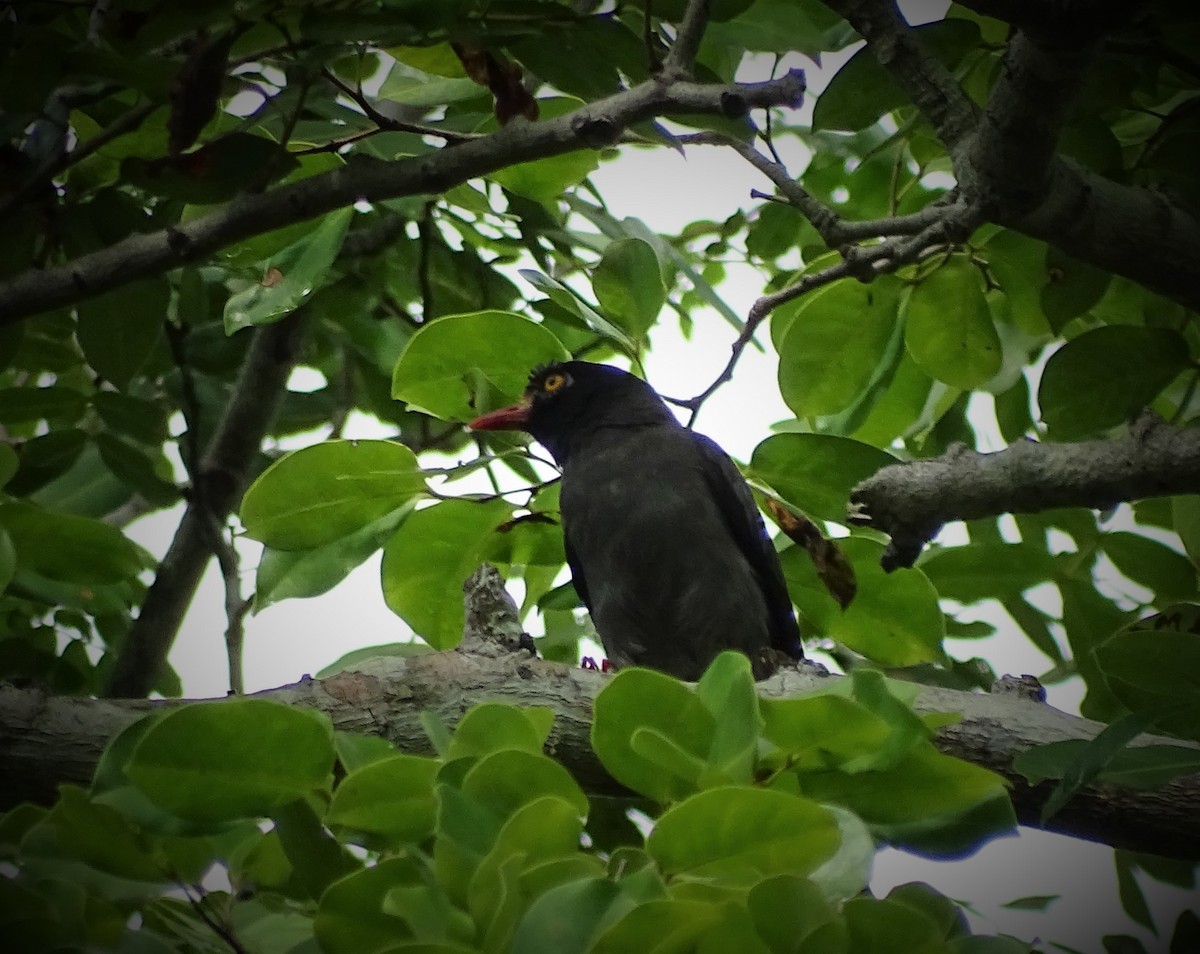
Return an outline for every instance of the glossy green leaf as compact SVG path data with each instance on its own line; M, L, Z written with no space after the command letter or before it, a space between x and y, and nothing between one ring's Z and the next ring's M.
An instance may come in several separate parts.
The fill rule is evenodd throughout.
M123 389L147 360L156 346L167 316L171 288L163 278L154 278L123 285L97 297L80 302L78 306L79 321L77 337L85 358L98 375Z
M1030 334L1043 335L1051 330L1042 309L1041 291L1050 280L1046 262L1046 247L1044 243L1010 230L1001 230L986 242L982 252L992 278L1010 302L1010 316L1015 325Z
M472 707L458 723L446 757L451 759L466 756L483 756L506 748L541 754L554 720L553 710L543 707L518 707L498 702L483 702Z
M231 296L225 304L224 321L227 334L232 334L243 328L272 323L292 313L329 281L331 270L355 211L348 207L330 213L323 218L318 226L298 241L273 256L262 280Z
M592 286L601 307L610 318L632 335L639 336L645 334L654 323L667 297L657 256L649 243L637 238L617 239L608 245L592 275Z
M364 440L360 441L328 441L303 448L276 461L254 481L243 498L240 517L248 535L278 550L305 550L329 544L371 527L383 518L407 506L424 490L425 483L414 453L403 445L392 441Z
M382 546L410 511L410 505L403 505L359 529L333 541L309 549L295 550L279 550L265 547L258 566L254 596L254 612L285 599L314 597L329 591Z
M69 846L72 853L91 866L119 877L137 881L164 883L173 880L173 874L167 869L166 858L156 856L151 840L141 835L114 809L92 802L84 791L74 786L64 784L59 791L59 800L48 817L62 843Z
M724 651L715 658L697 684L696 695L714 717L714 735L708 758L708 769L704 777L705 784L718 784L717 780L749 784L752 780L761 722L757 693L749 659L741 652Z
M1141 745L1118 750L1096 775L1100 781L1132 788L1158 789L1174 778L1200 771L1200 752L1179 746L1165 745ZM1072 764L1080 762L1088 743L1082 739L1057 742L1038 746L1020 753L1014 761L1014 768L1036 785L1046 779L1064 779Z
M365 664L370 660L392 657L404 658L427 654L433 650L425 644L415 640L400 642L363 647L347 652L315 674L315 678L322 679L344 670L353 670L357 668L367 668Z
M486 755L463 778L462 792L467 796L486 806L499 818L507 818L524 806L539 798L552 797L558 798L573 806L580 817L587 813L587 800L574 779L561 764L541 754L512 749L505 749Z
M1188 344L1179 333L1168 329L1124 326L1105 326L1086 332L1068 342L1051 356L1045 366L1038 392L1041 416L1056 439L1071 440L1092 435L1126 422L1151 401L1176 375L1190 365Z
M590 948L593 939L632 907L634 902L622 893L620 886L604 878L594 878L564 884L545 893L532 904L518 925L513 937L511 954L543 954L549 950L559 954L582 954Z
M811 880L793 874L783 874L764 879L752 887L747 894L747 907L758 932L773 952L788 952L803 949L805 939L824 925L834 922L837 916L817 885Z
M148 554L115 528L100 521L46 510L21 502L12 502L0 506L0 527L5 530L14 549L19 570L28 570L50 579L76 584L114 584L132 578L152 564Z
M921 568L941 596L969 604L1005 594L1020 593L1040 583L1053 579L1056 569L1054 562L1045 549L1029 543L969 543L969 544L937 550L921 561Z
M486 397L497 407L502 400L515 401L521 396L531 370L540 363L567 360L571 356L551 332L524 317L501 311L485 311L470 314L447 316L426 324L411 338L393 373L392 396L444 420L466 420L489 409L479 402ZM493 394L477 394L480 382L486 382Z
M273 834L277 836L279 847L290 869L288 878L304 889L308 899L317 900L334 881L360 868L361 864L344 845L334 839L310 801L296 798L278 807L272 812Z
M270 814L272 810L293 800L313 795L328 787L333 758L332 729L326 716L265 700L239 699L213 704L195 704L171 711L146 730L125 768L126 774L154 803L182 818L208 822Z
M755 448L751 459L749 476L767 483L789 502L813 517L842 522L846 520L850 494L854 486L883 467L896 462L892 455L866 444L846 438L815 434L779 434L766 439Z
M715 720L701 700L681 683L665 675L649 670L632 668L620 671L596 698L591 736L592 747L608 772L622 784L644 795L662 802L676 800L696 790L698 775L690 770L681 775L666 771L661 763L647 757L645 747L640 754L633 744L638 731L656 733L689 757L695 765L704 766L715 735Z
M611 321L594 308L576 291L567 285L541 272L530 269L522 269L519 274L533 286L547 295L551 301L579 320L581 324L605 338L610 339L629 355L637 352L636 342L617 322Z
M313 920L314 931L323 951L329 954L360 954L390 950L402 940L414 936L405 918L384 911L384 902L389 893L399 887L423 886L427 883L422 870L411 857L401 856L383 859L377 864L346 876L332 884L322 896Z
M326 823L379 837L390 843L419 843L433 833L436 807L433 782L441 763L437 760L420 756L399 754L369 764L351 773L337 787L326 816Z
M477 567L489 537L511 514L511 509L502 501L476 503L465 500L448 500L411 514L384 547L381 571L384 598L389 608L409 624L415 633L436 649L449 649L461 640L464 618L462 586Z
M700 901L671 898L649 900L636 906L600 935L589 950L597 954L624 954L633 950L659 952L698 950L696 946L703 938L712 937L714 928L721 916L721 909L716 905Z
M842 280L801 298L792 313L773 316L773 339L778 328L786 328L776 340L779 351L779 387L785 401L797 417L834 414L850 406L876 377L895 330L902 284L893 276L883 276L868 285L851 280Z
M839 541L839 547L853 568L858 587L856 597L843 611L816 575L811 559L798 548L790 548L780 555L790 591L804 618L821 632L884 666L906 666L941 659L941 641L945 634L944 616L938 604L938 593L920 569L907 569L885 574L880 565L884 545L865 538L850 538Z
M752 885L763 878L778 874L807 875L834 853L840 841L838 825L829 812L814 802L778 791L745 787L720 787L696 794L663 813L646 842L646 848L669 877L685 877L695 879L719 878L733 884Z
M914 361L933 378L966 390L979 387L1000 372L1003 354L1000 341L984 292L982 278L977 268L963 257L955 257L931 273L912 289L904 304L906 346Z
M1153 628L1153 622L1132 626L1108 639L1095 649L1095 659L1112 693L1129 708L1154 715L1160 729L1200 739L1200 632Z

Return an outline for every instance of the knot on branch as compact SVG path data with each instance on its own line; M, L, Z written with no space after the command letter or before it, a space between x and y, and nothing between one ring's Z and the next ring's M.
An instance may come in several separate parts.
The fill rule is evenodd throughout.
M465 627L459 650L470 654L491 657L525 651L534 658L537 654L532 639L522 628L517 606L505 587L503 579L494 566L484 563L464 582Z
M571 123L572 130L582 143L593 150L600 150L614 145L619 139L621 132L620 127L610 119L606 117L596 117L583 115L575 117Z

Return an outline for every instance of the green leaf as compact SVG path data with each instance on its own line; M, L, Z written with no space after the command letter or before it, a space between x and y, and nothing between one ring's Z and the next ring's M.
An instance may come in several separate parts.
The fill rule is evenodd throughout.
M501 500L479 503L460 499L445 501L411 514L384 547L381 571L384 598L389 608L407 622L415 633L436 649L451 649L461 640L464 618L462 586L476 568L490 536L511 514L511 508Z
M1071 319L1085 313L1101 300L1112 278L1112 273L1077 260L1052 246L1047 250L1046 263L1048 282L1042 287L1040 296L1042 308L1054 332L1059 333Z
M708 757L708 770L703 778L706 785L728 782L749 784L752 780L759 735L762 724L758 706L758 698L749 660L742 652L725 651L719 654L708 667L696 686L696 695L713 716L715 731Z
M789 502L811 516L845 523L851 490L859 483L883 467L896 462L896 458L884 451L851 439L828 435L792 433L769 437L757 446L752 455L748 476L767 483Z
M592 878L564 884L550 890L534 901L517 926L512 941L511 954L543 954L552 950L556 954L582 954L590 949L592 940L629 910L636 903L623 893L620 885L603 878Z
M361 531L383 532L378 522L409 505L426 487L414 453L402 444L383 440L338 441L323 442L294 452L275 462L255 480L243 498L240 517L248 535L277 550L306 550L339 541Z
M720 906L702 901L665 898L645 901L632 908L600 935L588 950L594 954L626 954L632 950L659 953L700 950L697 945L703 940L714 936L714 929L721 917L722 910ZM741 951L746 950L745 945L737 945L734 949Z
M1130 579L1152 591L1160 604L1193 598L1197 593L1197 569L1188 558L1163 543L1142 535L1123 531L1104 534L1103 543L1105 551L1121 573Z
M271 814L273 810L296 799L310 796L328 788L333 758L332 730L327 716L259 699L240 699L211 704L195 704L175 709L149 727L138 743L124 772L153 803L182 818L208 822Z
M477 99L488 94L486 89L468 78L431 77L427 75L417 75L399 65L394 65L381 86L378 94L380 98L406 105L427 107L440 106Z
M6 531L16 553L18 570L26 570L54 580L83 585L115 584L132 578L152 564L148 554L115 528L100 521L46 510L21 502L0 505L0 527Z
M1029 910L1044 911L1054 902L1058 900L1062 895L1034 895L1017 898L1000 906L1012 910Z
M1030 335L1044 335L1051 330L1042 309L1041 292L1049 281L1045 243L1032 239L1010 230L1002 230L988 240L982 251L990 273L1010 302L1010 316L1014 324Z
M655 671L632 668L620 671L596 698L591 735L592 746L607 771L623 785L660 802L670 802L696 791L697 778L691 771L678 775L664 770L664 766L635 749L634 738L638 732L653 731L701 766L706 762L715 736L715 720L702 701L679 681Z
M480 405L480 398L493 396L477 394L479 382L485 382L500 400L516 401L522 394L530 371L540 363L569 360L570 354L550 331L519 315L501 311L484 311L469 314L446 316L426 324L411 338L393 373L392 396L444 420L464 420L490 409Z
M10 444L0 444L0 487L5 486L17 472L20 462L17 453Z
M767 943L771 950L780 954L805 949L804 941L822 926L835 922L837 916L817 885L812 880L789 874L783 874L764 879L750 889L747 895L747 906L758 933Z
M165 321L170 297L170 286L164 278L154 278L123 285L97 297L80 302L78 306L79 323L76 336L88 364L102 377L123 390L155 349Z
M291 598L305 598L320 595L330 590L380 548L410 511L409 505L403 505L356 531L326 544L305 550L277 550L265 547L257 570L253 609L256 613L275 602Z
M483 756L496 751L513 749L541 755L554 720L553 710L545 707L518 707L498 702L483 702L474 706L465 714L456 727L446 758L451 759L467 756Z
M1115 851L1114 856L1119 897L1123 909L1133 921L1147 928L1157 935L1153 917L1145 896L1135 876L1133 863L1128 854L1122 851Z
M1177 374L1190 366L1188 343L1178 332L1167 329L1125 326L1105 326L1086 332L1068 342L1051 356L1045 366L1038 392L1041 416L1057 440L1069 440L1089 436L1123 423L1152 401Z
M400 657L404 658L427 654L432 651L426 644L415 641L408 641L363 647L347 652L315 674L315 678L322 679L342 671L356 668L368 660L391 657Z
M548 296L552 302L577 318L585 326L605 338L609 339L628 354L635 354L638 350L635 340L617 324L598 312L577 292L569 286L538 271L523 268L519 273L524 279Z
M1165 745L1141 745L1122 749L1114 753L1108 763L1101 768L1096 777L1100 781L1132 788L1145 789L1159 788L1175 778L1200 771L1200 752L1179 746ZM1014 761L1014 768L1035 785L1047 779L1063 779L1073 766L1082 762L1088 744L1087 740L1077 739L1040 745L1019 754Z
M653 249L647 242L637 238L625 238L613 241L605 249L600 262L592 273L592 285L600 305L611 319L632 335L643 336L654 323L667 297L658 258Z
M72 854L91 866L125 879L158 883L167 883L174 879L165 858L153 849L150 839L139 835L120 814L112 808L92 802L84 791L72 785L62 785L59 791L59 800L48 817L62 845L69 846Z
M384 911L385 898L397 887L426 885L426 878L417 861L407 856L382 859L375 865L353 873L333 883L323 894L313 920L313 928L322 950L328 954L363 954L393 950L400 941L414 936L406 918Z
M790 591L805 620L814 628L884 666L908 666L942 659L941 642L945 634L945 618L938 604L938 594L921 569L907 569L887 574L880 565L884 545L868 538L853 537L839 541L839 548L852 567L859 587L855 598L843 611L818 578L810 558L799 548L790 547L781 554L781 560Z
M812 801L778 791L745 787L721 787L698 793L663 813L646 842L646 847L667 876L703 880L715 878L729 884L749 886L775 874L807 875L835 853L840 840L838 824L826 809Z
M328 214L300 240L285 248L273 257L262 281L230 296L224 307L224 324L228 335L243 328L272 323L293 312L313 294L329 282L330 271L338 254L354 212L353 207L344 207Z
M968 604L1006 594L1018 594L1040 583L1053 579L1056 572L1055 562L1045 548L1029 543L986 542L946 548L933 552L921 562L921 568L941 596Z
M909 294L904 306L906 348L916 363L935 379L966 390L980 387L1000 371L1003 357L1000 339L991 316L978 269L964 257L956 256L924 278Z
M521 808L539 798L550 796L558 798L573 806L579 816L585 815L588 807L586 798L573 778L563 766L543 754L511 749L504 749L485 756L472 767L463 778L462 793L490 810L499 819L508 818Z
M74 423L81 417L87 405L87 397L73 388L57 385L43 387L16 387L0 389L0 421L7 425L35 422L41 420L51 420Z
M341 843L334 839L311 804L306 799L296 799L276 808L272 814L274 825L273 834L277 836L280 850L290 869L288 879L298 882L311 900L319 899L332 882L360 868L360 864Z
M871 284L842 280L801 298L791 312L772 317L772 335L779 349L779 387L786 404L799 417L834 414L851 406L877 375L896 327L898 300L903 285L893 276L882 276Z
M325 818L326 823L375 836L389 844L421 843L434 831L436 805L433 784L441 763L438 759L398 754L371 763L352 772L338 785Z
M937 924L923 912L893 900L868 898L851 899L843 908L849 939L848 951L861 951L896 952L938 949L934 946L944 938Z

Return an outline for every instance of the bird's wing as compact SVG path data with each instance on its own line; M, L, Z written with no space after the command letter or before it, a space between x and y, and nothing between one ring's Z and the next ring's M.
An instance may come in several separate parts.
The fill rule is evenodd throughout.
M569 531L564 527L563 539L567 563L571 572L573 585L579 597L590 612L592 607L582 566L572 545Z
M766 600L772 626L772 646L794 658L803 658L799 630L780 564L758 508L744 479L733 462L718 445L705 436L693 433L693 437L700 452L707 484L739 548L754 570Z

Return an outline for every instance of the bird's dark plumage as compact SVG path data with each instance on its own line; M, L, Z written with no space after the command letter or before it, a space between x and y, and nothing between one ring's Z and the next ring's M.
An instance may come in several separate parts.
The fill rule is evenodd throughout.
M770 650L801 659L800 635L777 557L749 490L735 465L714 442L683 427L648 384L627 372L605 365L573 361L536 368L521 404L485 415L471 423L474 429L524 429L548 449L563 470L561 503L566 551L574 581L613 666L644 665L687 679L697 679L719 651L732 647L749 655L758 675L768 673Z

